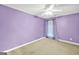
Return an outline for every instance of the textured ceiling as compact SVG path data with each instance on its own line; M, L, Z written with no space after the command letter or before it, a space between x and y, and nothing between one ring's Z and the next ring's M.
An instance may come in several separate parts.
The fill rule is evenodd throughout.
M54 9L59 10L63 10L59 12L53 12L53 15L47 15L49 16L43 15L42 14L42 10L43 10L48 7L48 4L5 4L6 6L17 9L18 10L23 11L30 14L44 18L48 18L60 16L71 14L75 13L79 13L79 5L77 4L55 4L54 8L52 10Z

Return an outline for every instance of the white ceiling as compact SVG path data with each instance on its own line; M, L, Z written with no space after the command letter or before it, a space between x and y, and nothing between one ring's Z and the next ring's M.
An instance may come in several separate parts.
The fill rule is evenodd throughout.
M49 5L47 4L5 4L6 6L17 9L18 10L23 11L30 14L44 18L48 18L60 16L71 14L75 13L79 13L79 5L77 4L55 4L54 8L52 10L54 9L61 10L63 11L57 12L53 12L53 15L47 15L49 16L45 15L42 15L42 10L43 10Z

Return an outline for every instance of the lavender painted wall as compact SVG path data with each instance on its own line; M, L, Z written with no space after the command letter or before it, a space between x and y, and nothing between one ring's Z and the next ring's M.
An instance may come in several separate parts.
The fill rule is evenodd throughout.
M44 33L45 21L40 18L35 17L31 15L25 13L11 8L1 5L0 6L0 51L2 51L15 47L20 45L34 40L40 38L44 36Z
M57 17L55 21L55 24L54 25L56 30L55 33L56 38L59 39L59 38L62 39L74 42L79 43L79 13L76 14L68 15L60 17ZM69 39L72 38L72 40Z

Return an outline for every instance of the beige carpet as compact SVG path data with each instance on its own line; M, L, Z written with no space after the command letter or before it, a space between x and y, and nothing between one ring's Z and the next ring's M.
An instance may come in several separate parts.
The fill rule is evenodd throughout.
M79 46L73 45L66 43L60 42L56 40L50 39L44 38L46 39L43 39L39 41L33 43L22 47L18 49L8 52L9 55L65 55L63 54L67 55L70 55L75 54L73 55L78 54L79 54Z

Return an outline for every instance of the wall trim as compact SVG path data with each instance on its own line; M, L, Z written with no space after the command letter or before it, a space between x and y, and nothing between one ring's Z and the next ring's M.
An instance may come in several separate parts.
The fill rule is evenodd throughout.
M27 43L23 44L13 48L3 51L4 52L9 52L13 50L17 49L26 45L36 42L40 40L45 39L45 37L43 37L38 39L37 39Z
M65 40L59 39L57 40L59 41L71 44L79 46L79 43L77 43Z

